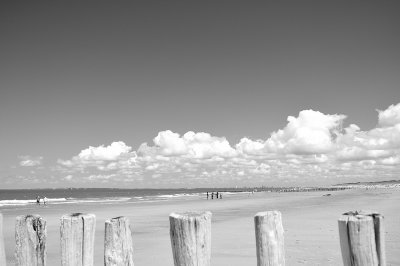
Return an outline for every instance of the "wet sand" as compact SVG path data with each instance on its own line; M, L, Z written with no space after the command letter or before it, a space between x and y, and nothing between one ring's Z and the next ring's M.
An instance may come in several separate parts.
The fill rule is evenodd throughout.
M352 190L328 192L321 191L317 192L270 193L264 192L255 193L251 195L243 194L231 196L226 195L223 199L207 200L203 198L157 202L132 203L90 204L81 205L73 204L39 206L35 205L15 208L5 207L0 208L4 218L4 232L7 260L7 265L14 265L14 225L16 216L24 214L40 214L47 220L48 232L48 265L60 265L59 220L64 213L87 212L96 214L97 220L95 251L95 265L103 265L104 220L118 216L128 216L132 225L134 241L134 261L137 266L144 265L148 266L173 265L169 233L169 213L176 211L199 210L208 210L213 213L212 228L212 265L228 265L233 266L256 265L256 255L253 217L258 211L275 210L281 211L285 233L285 249L286 265L342 265L337 224L340 214L352 210L376 210L385 216L386 245L388 265L400 265L400 189L375 189L373 190ZM332 196L322 196L328 193Z

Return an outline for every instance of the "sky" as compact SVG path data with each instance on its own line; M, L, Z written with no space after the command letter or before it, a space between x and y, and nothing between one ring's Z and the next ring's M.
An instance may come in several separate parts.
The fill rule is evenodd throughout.
M396 1L206 1L198 2L176 1L0 1L0 188L79 187L115 187L134 188L201 187L325 185L347 182L399 179L400 163L400 3Z

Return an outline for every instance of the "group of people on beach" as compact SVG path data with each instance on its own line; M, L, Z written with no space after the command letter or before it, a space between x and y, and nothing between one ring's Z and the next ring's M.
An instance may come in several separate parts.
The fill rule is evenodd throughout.
M222 193L220 192L215 192L217 193L211 192L211 193L210 195L208 191L207 194L207 201L211 195L211 199L214 199L214 194L216 197L216 199L222 199Z
M45 195L42 199L39 195L38 197L37 195L36 200L37 205L40 205L41 200L45 206L47 203L47 198Z

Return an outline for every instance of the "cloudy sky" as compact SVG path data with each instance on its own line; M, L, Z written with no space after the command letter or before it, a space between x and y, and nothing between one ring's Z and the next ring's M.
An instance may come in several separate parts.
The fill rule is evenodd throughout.
M58 187L193 187L275 185L322 185L346 182L400 179L400 22L398 1L330 1L203 1L195 3L168 1L66 1L1 1L0 6L0 182L2 188Z

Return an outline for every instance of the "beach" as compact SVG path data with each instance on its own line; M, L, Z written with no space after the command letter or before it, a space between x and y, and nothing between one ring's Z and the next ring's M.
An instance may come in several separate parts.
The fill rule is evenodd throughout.
M224 195L223 199L207 200L203 193L190 197L148 201L121 201L96 203L60 204L12 206L0 207L3 218L7 265L14 265L14 225L16 216L27 214L38 214L47 220L47 229L48 233L47 246L48 265L60 265L60 218L63 214L80 212L85 213L92 213L96 215L95 265L103 265L104 233L104 221L117 216L127 216L130 220L133 232L134 250L134 265L173 265L169 233L169 224L168 215L172 212L195 210L207 210L212 212L212 265L256 265L256 254L254 228L254 215L259 211L277 210L281 211L285 237L285 251L286 265L342 265L337 221L342 213L353 210L370 210L379 212L385 216L385 224L386 250L388 265L400 265L399 247L400 243L400 189L356 189L328 192L324 191L279 193L274 192L238 193Z

